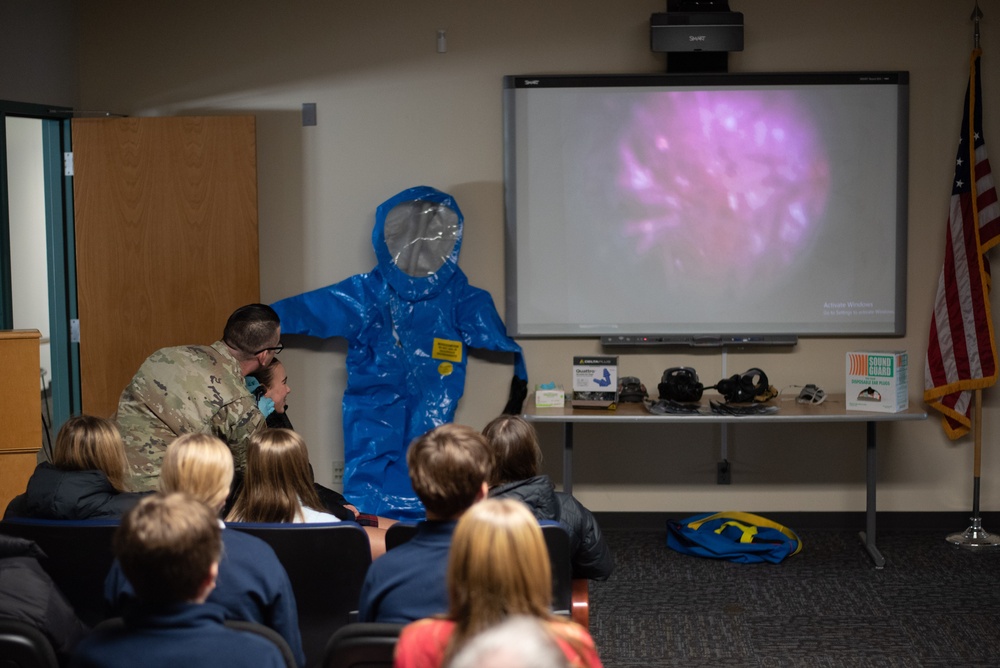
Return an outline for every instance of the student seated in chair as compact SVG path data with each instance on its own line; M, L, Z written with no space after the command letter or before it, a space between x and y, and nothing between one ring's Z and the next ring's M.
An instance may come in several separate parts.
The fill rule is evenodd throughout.
M28 481L25 493L17 496L9 503L4 516L40 519L75 520L102 518L118 518L136 503L142 495L131 491L125 451L119 431L112 422L96 416L78 415L69 418L58 431L52 463L43 462L38 465Z
M268 427L295 430L288 416L287 396L291 393L285 366L275 357L268 365L248 375L246 379L248 389L258 402L258 407L265 416ZM314 486L324 509L342 520L352 520L363 526L377 527L383 530L397 521L395 520L362 512L341 494L314 481ZM369 532L369 540L378 540L373 537L373 532ZM235 487L243 485L241 476ZM310 476L313 472L310 463Z
M472 505L486 497L489 455L485 439L471 427L449 423L431 430L413 442L407 451L407 465L414 490L426 509L426 520L419 523L414 537L373 562L367 573L360 595L359 622L404 623L448 611L446 576L448 553L458 518Z
M342 520L324 509L315 488L310 471L306 444L299 434L288 429L267 429L251 437L246 451L246 476L238 496L226 519L231 522L336 523ZM385 528L364 526L370 542L372 559L385 553Z
M221 530L217 517L206 505L184 494L174 493L166 495L155 494L145 498L126 514L114 537L114 550L125 574L137 594L138 604L125 615L123 627L96 630L77 645L71 665L78 668L110 668L138 666L145 668L227 668L241 666L258 666L264 668L285 668L284 658L278 646L257 635L226 628L222 608L204 602L215 587L222 547Z
M551 573L547 547L538 522L524 504L512 499L488 499L471 507L458 522L449 558L447 577L450 604L446 614L413 622L403 627L396 647L394 668L442 668L475 637L513 616L528 616L538 621L574 668L601 668L602 664L593 640L588 631L576 623L553 614L549 609L551 598Z
M261 539L236 530L227 530L219 519L224 547L215 588L206 600L223 608L227 619L256 622L272 628L284 638L300 666L305 663L295 598L287 573L271 547ZM182 492L205 504L218 518L226 499L234 473L233 459L229 448L218 438L205 434L186 434L170 443L163 459L159 487L163 493ZM119 616L135 603L135 592L124 575L120 563L115 561L105 583L105 597L112 615Z
M483 430L491 451L490 497L515 498L527 504L537 519L557 521L566 528L570 536L572 569L572 577L605 580L610 576L614 566L613 556L592 513L571 495L556 491L548 476L540 474L542 454L533 425L516 415L503 415L491 421Z

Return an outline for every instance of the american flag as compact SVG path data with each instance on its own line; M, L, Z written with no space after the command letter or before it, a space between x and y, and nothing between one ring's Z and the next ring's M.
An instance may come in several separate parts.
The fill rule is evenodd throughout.
M925 402L942 414L942 424L949 438L957 439L970 431L973 391L992 386L997 381L997 357L989 298L990 266L985 254L1000 241L1000 211L982 131L982 109L979 65L981 50L975 49L970 59L970 73L950 204L944 264L938 284L931 324L925 368Z

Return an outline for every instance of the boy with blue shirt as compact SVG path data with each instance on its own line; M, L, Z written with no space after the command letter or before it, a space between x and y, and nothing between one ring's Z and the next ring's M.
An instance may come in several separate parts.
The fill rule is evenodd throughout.
M486 438L470 427L449 423L431 430L413 442L407 451L407 464L413 488L426 510L426 520L418 523L415 537L375 560L367 573L360 596L359 622L404 623L446 612L449 606L446 578L448 557L452 536L459 517L474 503L487 497L490 454Z
M145 668L185 667L234 668L241 666L284 668L286 664L278 646L259 636L226 628L222 608L204 602L215 586L222 546L220 524L205 505L182 493L154 494L144 499L125 515L114 539L114 550L124 572L136 593L139 603L126 614L124 627L96 630L76 647L71 665L80 668L111 668L141 665Z

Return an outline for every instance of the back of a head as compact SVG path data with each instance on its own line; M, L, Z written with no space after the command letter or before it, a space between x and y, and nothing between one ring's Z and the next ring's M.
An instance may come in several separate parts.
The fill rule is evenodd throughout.
M265 390L270 390L274 379L275 370L281 363L276 356L266 365L247 375L256 379Z
M250 304L239 308L228 318L223 334L223 340L229 347L249 356L273 344L275 335L280 325L280 319L276 312L270 306L263 304Z
M308 452L304 441L296 432L286 429L267 429L251 437L246 452L247 463L242 489L228 518L233 521L252 522L292 522L301 504L318 510L322 508L313 484L309 467Z
M206 505L184 494L152 494L144 498L124 516L114 536L113 547L124 573L141 601L154 605L194 601L199 594L215 563L219 560L222 548L220 523Z
M543 621L530 616L514 616L474 636L453 657L445 668L570 668L569 661L553 637L549 634Z
M70 471L98 470L105 474L114 488L120 491L127 490L129 486L127 482L127 462L122 439L116 426L107 419L89 415L78 415L69 418L58 432L52 462L58 469Z
M234 473L234 465L231 451L221 440L208 434L193 433L183 435L174 440L167 448L162 465L159 486L162 493L183 492L204 503L210 508L218 511L223 505L229 493Z
M488 446L483 436L468 426L449 423L433 429L411 442L407 454L409 473L414 490L429 514L442 518L452 518L462 513L475 502L489 473L489 455Z
M537 476L541 470L542 456L536 433L532 425L519 416L505 414L494 419L484 428L483 433L489 444L492 458L491 465L490 487L531 478Z
M472 506L460 519L453 536L449 559L448 580L450 606L449 617L457 622L458 639L477 633L512 615L526 615L549 620L552 588L551 569L547 548L539 524L526 505L514 499L490 498Z

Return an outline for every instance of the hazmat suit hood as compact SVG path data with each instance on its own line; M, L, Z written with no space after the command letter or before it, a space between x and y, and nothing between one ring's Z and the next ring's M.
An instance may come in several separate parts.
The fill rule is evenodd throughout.
M372 241L379 267L388 283L399 296L408 301L416 301L437 295L458 271L458 260L462 239L464 218L455 200L449 195L428 186L420 186L405 190L382 203L377 209Z

